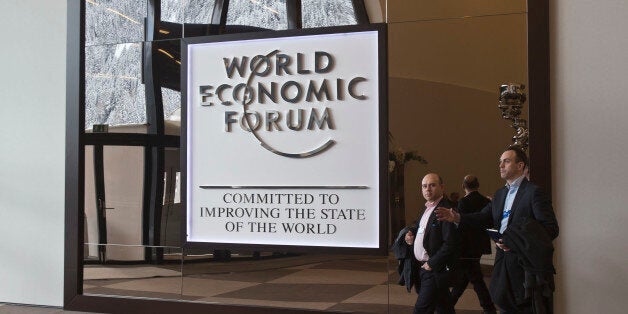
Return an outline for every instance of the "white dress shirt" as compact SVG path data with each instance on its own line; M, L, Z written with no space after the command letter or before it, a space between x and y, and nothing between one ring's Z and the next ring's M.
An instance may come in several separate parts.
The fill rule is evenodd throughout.
M505 200L503 213L502 215L502 219L499 231L501 233L503 233L507 227L508 222L513 203L520 185L523 180L524 176L522 176L514 180L512 184L507 184L508 192Z
M419 224L419 228L415 237L414 248L414 253L415 257L418 261L425 262L429 260L429 256L424 247L423 246L423 241L426 228L429 221L429 218L436 207L443 197L441 196L439 199L433 202L426 202L426 209L422 216Z

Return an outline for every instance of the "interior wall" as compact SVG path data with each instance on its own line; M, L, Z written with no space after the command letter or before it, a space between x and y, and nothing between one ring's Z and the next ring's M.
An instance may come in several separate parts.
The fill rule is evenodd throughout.
M600 2L581 0L551 0L551 31L552 157L553 197L561 230L557 241L557 284L556 305L557 313L625 313L628 306L626 291L628 279L628 238L626 200L628 142L625 137L628 133L626 92L628 72L628 36L624 33L628 26L628 3L624 0L611 0Z
M0 50L0 140L2 144L0 159L0 302L20 303L58 306L62 304L63 284L65 122L66 0L43 1L39 0L2 0L0 4L0 27L3 31L2 46Z

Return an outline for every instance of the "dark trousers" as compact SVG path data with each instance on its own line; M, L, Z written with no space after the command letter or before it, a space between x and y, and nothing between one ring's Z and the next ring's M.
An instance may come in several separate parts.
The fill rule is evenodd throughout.
M553 308L553 295L548 296L548 297L540 295L540 293L535 295L535 298L538 298L537 302L533 302L533 300L528 300L522 304L514 305L503 305L503 307L500 306L500 313L503 314L550 314L554 313Z
M440 314L444 314L455 313L446 279L441 277L447 275L442 273L437 273L420 268L418 282L415 286L418 295L413 314L422 314L427 313L432 314L436 310Z
M452 294L452 303L455 305L465 290L469 282L473 285L473 288L478 297L480 304L484 311L495 311L495 307L492 301L488 290L483 278L479 261L479 259L460 259L458 264L451 294Z
M500 308L500 313L503 314L533 314L534 312L530 303L521 305L517 306L504 306L504 308Z

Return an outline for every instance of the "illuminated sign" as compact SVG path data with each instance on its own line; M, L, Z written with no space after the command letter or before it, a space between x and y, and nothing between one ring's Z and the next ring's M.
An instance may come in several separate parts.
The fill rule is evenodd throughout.
M358 31L288 36L294 33L276 32L266 38L239 38L235 40L219 40L223 37L185 40L182 54L187 68L184 73L184 111L186 218L186 242L197 243L287 246L298 247L331 247L381 249L383 229L387 223L382 215L381 182L385 182L387 164L386 151L385 107L381 100L385 98L385 31L381 25Z

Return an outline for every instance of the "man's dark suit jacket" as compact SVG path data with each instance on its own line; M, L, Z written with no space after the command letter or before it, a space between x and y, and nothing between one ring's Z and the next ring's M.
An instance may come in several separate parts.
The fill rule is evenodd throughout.
M507 252L497 249L495 264L489 289L494 302L499 306L515 306L525 302L525 292L523 284L525 279L524 270L518 261L517 252L513 251ZM515 222L527 217L532 218L539 222L550 238L554 239L558 236L559 228L549 197L536 185L524 179L519 187L512 205L508 223ZM504 187L496 192L493 200L478 213L466 215L461 215L460 225L475 225L489 228L500 229L503 211L508 188Z
M459 231L461 238L461 249L460 258L480 258L482 254L491 254L491 244L488 236L483 228L476 226L466 225L468 226L460 226ZM490 201L490 200L477 191L473 191L459 200L457 209L460 214L469 214L481 211Z
M447 274L447 269L454 269L457 260L459 249L459 239L456 226L452 223L437 220L435 209L430 216L426 228L423 240L423 246L428 254L429 258L427 262L436 275L438 285L448 285L448 279L445 275ZM447 199L443 198L438 204L436 208L441 207L451 208L451 204ZM415 226L418 231L421 217L416 221Z

